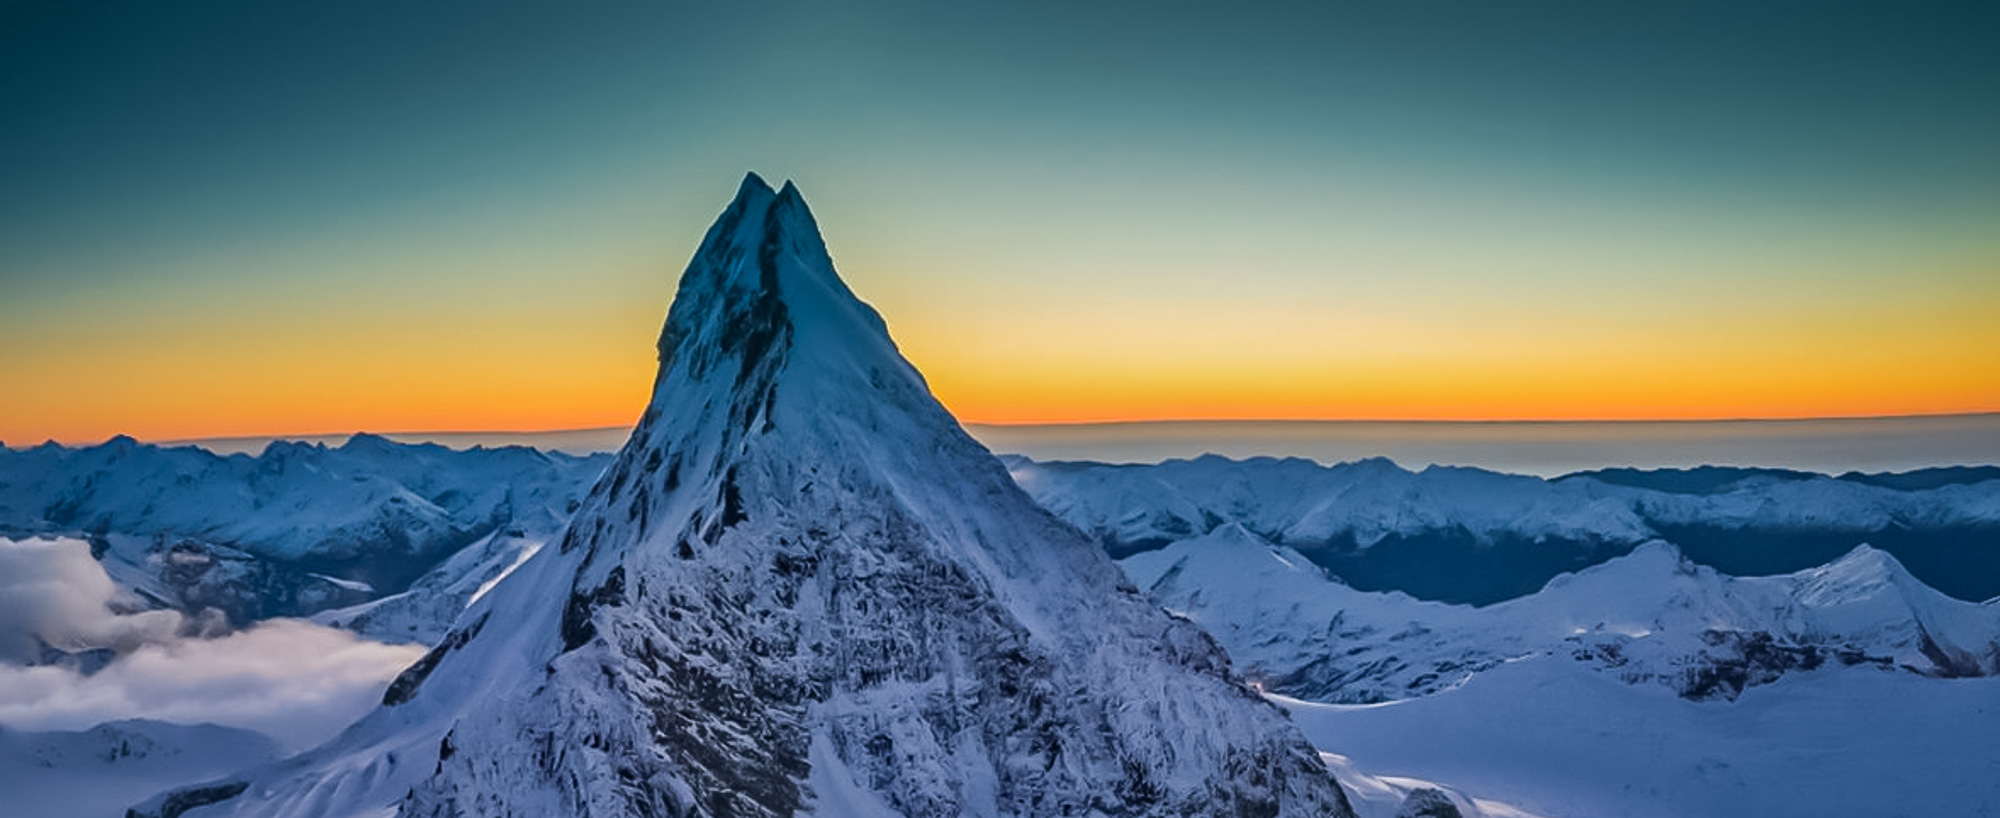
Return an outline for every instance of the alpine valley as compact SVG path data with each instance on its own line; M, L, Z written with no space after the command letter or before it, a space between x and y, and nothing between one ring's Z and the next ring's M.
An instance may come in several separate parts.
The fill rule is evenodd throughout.
M429 652L382 688L380 704L327 743L286 758L255 732L124 720L81 731L0 729L0 778L40 815L115 815L114 800L136 816L805 816L1690 816L1985 815L2000 813L2000 468L1836 476L1762 469L1604 470L1548 480L1472 469L1215 457L1122 465L996 457L966 434L896 349L881 318L842 284L801 195L750 176L705 236L668 311L651 402L620 452L580 457L523 447L459 450L358 435L339 446L275 442L256 457L115 440L97 447L0 448L0 537L82 539L130 610L165 609L224 630L293 617ZM30 644L23 670L84 677L133 658L117 644L74 637Z

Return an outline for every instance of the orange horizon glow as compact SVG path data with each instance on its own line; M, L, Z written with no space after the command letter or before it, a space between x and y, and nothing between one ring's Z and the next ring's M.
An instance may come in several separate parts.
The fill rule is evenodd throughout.
M1790 402L1778 393L1750 395L1725 389L1685 391L1672 397L1633 391L1594 394L1528 394L1408 384L1390 393L1330 389L1287 395L1281 384L1235 384L1191 391L1186 384L1129 384L1105 376L1094 383L1040 384L1037 392L1019 379L968 377L955 370L940 370L929 378L935 395L965 424L1013 426L1176 421L1525 422L1802 420L2000 413L2000 390L1972 388L1917 396L1861 393L1819 397L1814 403ZM0 440L16 448L52 440L65 445L92 444L120 434L151 442L268 437L315 437L355 433L533 433L630 426L643 410L652 376L648 366L641 373L538 368L535 372L446 377L442 373L391 369L352 378L334 388L242 381L214 392L148 391L144 412L125 402L91 402L95 408L16 398L0 431ZM61 422L30 425L37 408L61 414Z
M1014 255L965 255L949 233L840 224L868 202L835 202L823 224L844 279L883 315L895 340L944 404L966 423L1005 425L1179 420L1538 421L1801 419L1995 413L2000 401L2000 250L1938 243L1913 257L1842 256L1838 244L1775 260L1748 250L1667 262L1608 237L1526 249L1515 257L1418 259L1367 253L1332 259L1298 248L1271 255L1258 281L1230 274L1227 243L1206 238L1132 257L1147 237L1191 234L1139 226L1119 244L1060 253L993 240ZM475 244L462 256L431 256L361 243L283 258L314 274L274 283L245 272L201 280L195 274L245 263L199 255L130 288L85 290L0 327L0 442L90 443L121 434L152 441L355 433L528 432L628 426L643 412L655 371L654 341L676 278L659 259L688 257L690 250L608 240L570 258ZM1634 267L1616 278L1588 275L1623 262ZM572 272L550 275L552 257ZM673 231L691 243L698 229Z
M1556 334L1490 340L1444 332L1446 321L1402 326L1302 321L1279 312L1229 316L1213 327L1141 317L1058 315L1047 324L988 328L952 313L904 304L883 309L905 353L925 375L935 395L965 423L1007 425L1184 420L1541 421L1802 419L1991 413L2000 410L2000 330L1983 322L1989 303L1975 297L1950 308L1879 317L1865 333L1794 324L1726 326L1705 341L1653 330L1583 324ZM0 440L12 445L97 442L121 433L150 441L380 432L551 431L630 425L643 411L654 374L655 310L630 307L577 317L552 330L523 331L507 321L406 322L351 329L311 316L188 328L167 317L6 344L29 353L0 362L0 381L11 385L0 418Z
M1850 8L1802 30L1785 10L1487 16L1481 3L1455 28L1428 14L1320 3L1309 13L1258 17L1192 6L1144 16L1082 4L1054 16L1016 3L930 14L807 3L772 27L744 9L635 4L577 14L495 8L470 30L454 10L413 3L389 26L377 15L263 3L256 12L34 3L38 48L0 49L25 127L0 129L0 318L0 440L10 445L346 434L553 431L628 425L641 415L655 374L655 342L681 272L747 172L797 183L845 283L876 310L939 400L967 423L1012 425L1166 420L1615 421L1858 418L2000 412L2000 137L1985 29L1947 15Z

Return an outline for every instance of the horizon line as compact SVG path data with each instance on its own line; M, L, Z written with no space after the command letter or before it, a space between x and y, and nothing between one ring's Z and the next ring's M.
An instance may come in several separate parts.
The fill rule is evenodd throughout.
M1427 425L1570 424L1686 424L1828 422L2000 417L2000 409L1958 412L1762 417L1743 416L1694 418L1383 418L1173 418L1118 420L992 422L961 420L962 425L998 428L1036 428L1168 424L1423 424Z
M1592 424L1601 425L1679 425L1769 423L1805 423L1963 419L2000 417L2000 410L1962 412L1776 417L1652 418L1407 419L1387 418L1177 418L1065 421L996 422L960 420L961 426L1010 429L1109 427L1113 426L1258 424L1279 425L1335 424L1346 425L1426 425L1443 426ZM117 432L97 442L107 442L120 436L164 446L268 440L349 437L357 435L396 436L530 436L630 431L634 424L538 429L349 430L310 432L252 433L148 439ZM59 445L85 445L60 441L50 436L39 443L55 442Z

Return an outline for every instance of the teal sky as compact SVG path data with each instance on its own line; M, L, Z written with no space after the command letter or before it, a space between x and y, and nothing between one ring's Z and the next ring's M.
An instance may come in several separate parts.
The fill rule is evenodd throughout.
M745 170L798 180L855 290L876 304L947 403L970 419L1004 421L1182 417L1746 417L2000 410L2000 123L2000 13L1991 4L1683 3L930 4L926 3L116 3L0 2L0 381L15 398L0 425L5 440L401 428L548 428L621 422L642 403L651 341L680 267Z

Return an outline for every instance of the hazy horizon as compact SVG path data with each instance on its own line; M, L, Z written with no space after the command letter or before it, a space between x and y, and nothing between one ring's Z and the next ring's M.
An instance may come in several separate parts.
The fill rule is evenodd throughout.
M964 424L967 431L999 455L1023 455L1038 460L1087 460L1116 463L1147 463L1212 454L1239 459L1254 457L1301 457L1327 464L1383 456L1405 467L1464 466L1546 477L1599 468L1685 468L1706 465L1791 469L1823 473L1902 471L1931 467L2000 465L2000 412L1860 418L1604 421L1173 420L1046 424ZM144 441L161 445L194 445L221 453L259 454L270 441L285 440L338 446L357 433L373 434L403 443L434 443L451 447L522 445L574 454L618 450L631 427L610 427L541 431L364 432L158 440Z

